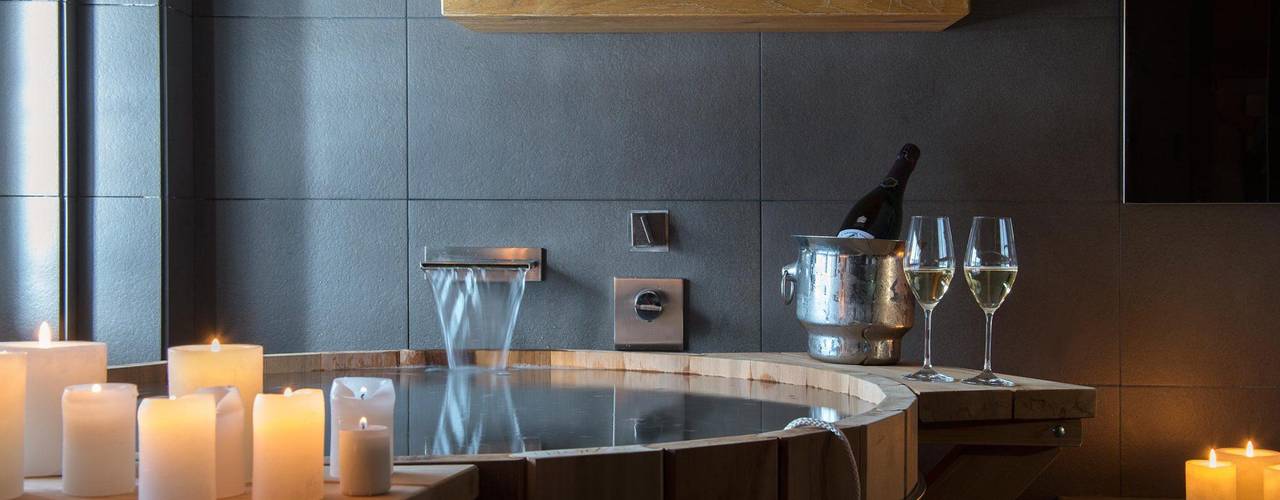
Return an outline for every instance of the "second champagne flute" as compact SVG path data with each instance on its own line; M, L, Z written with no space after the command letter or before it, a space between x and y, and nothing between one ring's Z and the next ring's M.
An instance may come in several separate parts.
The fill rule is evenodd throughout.
M956 267L956 257L953 249L949 219L945 217L933 217L913 216L910 222L903 265L905 273L913 293L924 312L926 325L922 368L904 377L913 380L936 382L954 382L954 378L936 371L932 365L931 346L932 330L931 313L948 290Z
M985 336L984 365L981 373L962 382L969 384L1008 387L1016 385L1011 381L1000 377L992 372L992 330L994 314L1010 292L1018 273L1018 267L1012 220L1007 217L974 217L964 261L964 272L967 283L976 301L985 314L986 325Z

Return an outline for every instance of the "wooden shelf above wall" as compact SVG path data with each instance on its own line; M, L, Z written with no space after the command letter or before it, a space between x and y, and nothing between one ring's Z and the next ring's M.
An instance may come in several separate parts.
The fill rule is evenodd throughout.
M474 31L495 32L751 32L942 31L969 13L969 0L442 0L442 12L444 16Z

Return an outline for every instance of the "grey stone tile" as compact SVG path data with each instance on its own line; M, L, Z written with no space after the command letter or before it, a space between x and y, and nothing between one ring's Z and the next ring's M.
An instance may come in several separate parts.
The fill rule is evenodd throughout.
M210 200L180 199L171 199L169 219L169 253L167 263L170 272L168 293L169 303L169 345L180 345L209 342L216 332L215 277L215 202Z
M442 17L442 11L441 0L407 0L407 17Z
M169 60L164 69L167 106L166 113L167 141L164 146L167 163L167 179L170 197L192 198L210 189L209 183L204 178L212 179L210 172L196 172L195 137L194 64L194 24L192 18L187 14L175 9L168 9L164 12L167 17L165 48Z
M1181 498L1184 493L1184 460L1196 458L1206 458L1210 448L1243 446L1249 438L1262 447L1275 449L1280 441L1280 432L1274 424L1280 417L1280 389L1141 387L1122 387L1121 432L1122 455L1120 460L1124 497L1164 497Z
M33 340L41 321L48 321L54 330L58 329L60 277L59 199L50 197L0 197L0 235L5 235L0 245L0 341ZM0 3L0 13L5 7Z
M513 342L517 348L567 348L612 349L612 276L687 278L686 347L694 352L759 350L759 208L756 202L437 201L410 201L409 262L420 262L423 247L472 246L525 246L546 248L547 262L545 281L527 284ZM433 292L417 268L408 270L412 348L438 348L443 345ZM638 253L629 251L628 226L630 209L670 209L673 241L670 253Z
M214 132L217 196L237 198L284 197L403 198L405 194L405 81L404 20L381 19L296 19L220 18L212 20L214 79Z
M111 365L159 360L161 353L161 287L162 281L160 200L156 198L84 198L77 201L81 229L77 237L81 254L78 281L79 336L107 343Z
M1001 215L1014 217L1021 271L1016 287L994 319L993 366L999 372L1085 384L1116 384L1119 380L1119 215L1116 205L1108 203L1093 204L938 202L911 202L905 208L908 215L929 214L950 215L955 244L961 252L966 244L972 215ZM850 204L834 202L765 202L762 211L762 324L764 351L805 351L807 338L790 306L784 306L778 295L779 268L795 260L798 249L790 234L831 234ZM934 363L943 366L981 367L983 347L983 316L960 277L934 312ZM923 347L924 319L917 308L915 325L904 340L903 363L919 363Z
M78 130L81 147L79 168L80 194L88 196L157 196L160 192L160 73L157 7L90 5L80 9L80 48L82 85L79 106L81 125Z
M59 73L56 65L49 62L58 60L58 4L54 2L0 2L0 88L6 89L0 97L0 158L0 195L56 195L59 191Z
M220 334L235 340L263 344L267 353L282 352L393 349L406 346L405 233L406 229L405 202L356 200L286 200L260 201L217 201L216 216L217 323Z
M924 152L907 194L908 199L1010 201L1115 201L1119 199L1119 21L1112 18L1008 18L939 33L783 33L762 35L762 194L765 199L806 200L855 200L876 184L903 143L916 142Z
M1051 500L1066 496L1101 497L1119 497L1121 489L1120 456L1120 387L1097 387L1095 418L1083 420L1083 444L1077 448L1063 448L1061 453L1020 498L1024 500Z
M757 34L521 34L475 33L443 19L410 19L410 196L415 198L532 199L755 199L758 192Z
M1276 247L1280 245L1280 205L1126 205L1121 208L1123 229L1121 311L1123 377L1126 383L1145 385L1202 385L1280 387L1280 374L1274 370L1274 355L1280 348L1274 301L1280 290L1280 269L1274 263Z
M269 1L255 0L194 0L194 7L198 15L205 16L264 17L379 17L402 18L405 14L405 0L273 0Z

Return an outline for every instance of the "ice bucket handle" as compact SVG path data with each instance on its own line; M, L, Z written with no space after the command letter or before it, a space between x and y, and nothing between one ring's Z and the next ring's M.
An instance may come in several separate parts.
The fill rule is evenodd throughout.
M797 263L794 262L783 267L781 271L781 276L780 291L784 302L787 306L793 302L795 293L795 281L796 283L795 272Z

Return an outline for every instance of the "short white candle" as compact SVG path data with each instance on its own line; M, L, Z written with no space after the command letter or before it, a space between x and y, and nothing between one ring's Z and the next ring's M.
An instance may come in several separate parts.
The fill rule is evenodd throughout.
M302 389L295 391L286 389L284 394L258 394L254 404L254 453L252 498L256 500L272 500L281 499L310 500L322 498L324 493L324 432L325 407L323 392L317 389Z
M217 498L225 498L240 495L245 492L246 474L244 444L244 409L239 392L235 386L221 386L198 389L197 394L210 394L214 399L216 407L216 463L215 467Z
M339 455L342 459L339 474L340 490L346 496L369 496L380 495L389 491L391 483L392 463L390 450L391 446L391 433L386 426L368 424L367 419L361 418L356 428L341 430L339 434Z
M169 394L175 396L190 394L202 388L231 385L236 387L240 394L245 418L243 437L245 475L252 473L252 412L254 397L263 391L263 346L246 344L222 344L215 338L209 345L188 345L172 347L168 349L168 374Z
M28 369L26 383L24 469L26 477L59 475L61 471L62 416L61 403L63 390L69 385L100 383L106 383L107 345L100 342L74 341L54 341L48 323L42 323L38 332L36 341L12 342L0 342L0 350L26 352Z
M20 352L8 352L0 351L0 499L12 499L22 495L24 488L23 458L24 438L24 416L27 366L27 354Z
M1263 496L1264 500L1280 500L1280 465L1274 465L1265 468L1263 474L1264 478L1263 481L1264 491Z
M1236 476L1237 482L1236 491L1238 500L1263 500L1263 470L1272 465L1280 464L1280 452L1263 449L1255 449L1252 441L1248 441L1245 448L1226 448L1218 449L1219 459L1236 464L1237 469Z
M330 437L329 444L330 476L337 477L340 469L341 454L338 453L339 435L340 430L355 429L362 418L372 425L386 426L389 434L393 434L395 403L396 394L393 382L386 378L358 377L340 377L333 381L330 393ZM388 449L389 460L393 450Z
M1189 460L1185 462L1185 496L1187 500L1234 500L1236 496L1236 464L1217 460L1215 451L1211 449L1208 460Z
M216 499L215 460L216 413L213 396L208 394L194 394L181 397L161 397L144 399L138 410L139 444L139 500L212 500Z
M64 391L62 402L63 441L62 448L62 492L74 496L104 496L131 493L135 488L135 460L137 388L134 384L108 383L69 386Z

